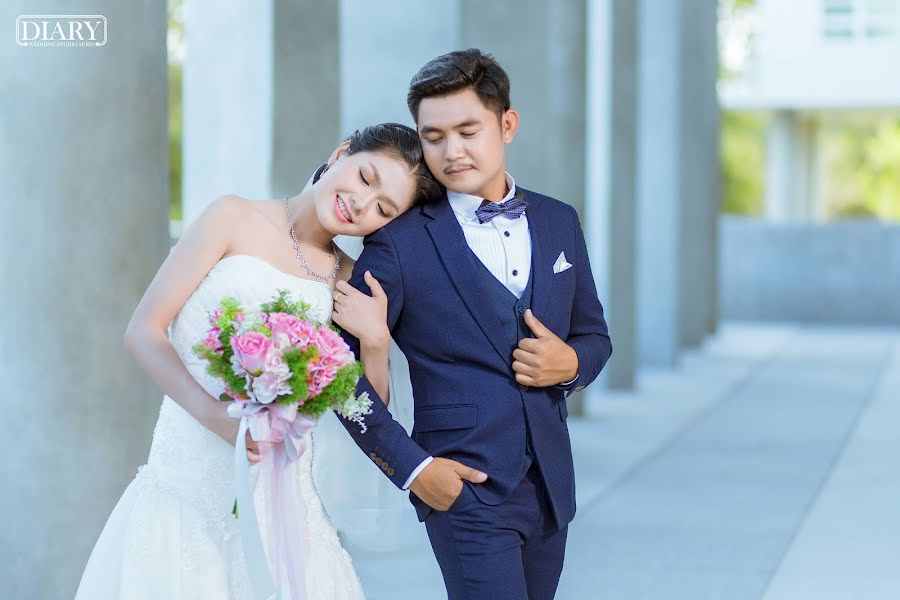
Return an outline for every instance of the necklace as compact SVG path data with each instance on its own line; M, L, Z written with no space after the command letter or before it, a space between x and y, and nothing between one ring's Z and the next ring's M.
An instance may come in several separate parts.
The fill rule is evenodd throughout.
M316 281L327 283L331 279L335 278L337 273L340 268L340 257L333 240L332 247L335 257L335 263L329 276L324 276L314 271L300 250L299 242L293 221L290 217L288 201L288 196L284 200L287 220L290 226L290 231L295 252L297 257L310 276L314 277Z

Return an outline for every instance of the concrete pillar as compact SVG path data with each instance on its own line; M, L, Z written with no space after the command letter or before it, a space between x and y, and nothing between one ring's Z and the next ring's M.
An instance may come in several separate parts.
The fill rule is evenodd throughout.
M5 598L72 599L91 550L114 505L148 453L151 434L162 397L123 349L123 334L135 306L168 250L166 11L165 3L93 0L89 10L73 11L70 2L49 0L38 8L46 15L88 12L107 17L107 45L91 47L20 47L9 37L0 47L0 209L0 356L7 378L3 394L4 418L0 420L1 481L5 484L0 499L2 543L0 547L0 587ZM0 8L0 22L9 23L9 36L17 16L37 13L33 2L13 0Z
M424 3L414 0L397 0L387 3L373 3L366 0L341 0L341 85L345 93L341 97L341 131L347 133L364 126L387 121L394 121L414 126L406 104L406 98L409 82L418 69L434 57L459 48L460 42L459 22L460 16L459 0L440 0Z
M766 186L765 215L772 222L791 222L817 220L823 216L818 202L817 161L818 129L816 121L812 118L792 110L775 110L768 132L766 164Z
M682 50L685 43L682 16L682 0L642 0L640 4L639 109L638 133L639 143L637 188L638 192L637 325L640 363L654 366L675 366L681 341L680 278L683 256L682 185L681 180L685 173L682 167L683 148L687 134L682 117Z
M682 199L682 256L680 284L681 341L683 346L696 346L709 334L715 331L718 320L717 298L718 232L718 219L720 200L719 167L719 110L716 86L718 71L717 32L717 0L686 0L681 7L683 28L681 117L683 129L681 193Z
M341 0L340 37L340 84L343 91L340 100L340 132L345 136L362 127L389 121L415 126L407 107L406 98L409 83L415 73L432 58L459 48L459 25L460 13L459 0L437 0L427 3L411 0L396 0L389 3L373 3L366 0ZM362 238L340 236L336 242L351 256L358 256L362 249Z
M338 2L267 0L257 3L217 3L210 0L192 0L185 5L184 126L184 221L195 218L212 199L227 192L251 198L271 198L299 192L311 173L340 143L340 14Z
M589 251L600 297L605 305L615 352L605 371L605 384L611 388L632 388L634 383L636 348L635 310L636 300L635 254L636 240L635 182L637 145L636 124L637 113L636 100L638 34L638 5L630 0L592 0L588 5L587 113L586 188L585 224ZM602 394L601 386L592 386L587 390L592 394Z
M516 139L508 148L508 170L522 186L550 195L575 206L580 214L584 214L585 79L586 36L584 2L577 0L496 0L491 2L460 0L460 48L476 47L493 54L508 73L511 81L511 102L523 118Z

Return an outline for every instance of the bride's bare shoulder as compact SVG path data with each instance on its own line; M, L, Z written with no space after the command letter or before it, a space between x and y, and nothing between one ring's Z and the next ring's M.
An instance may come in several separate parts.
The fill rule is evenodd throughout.
M278 201L272 200L251 200L235 194L226 194L216 198L207 209L218 212L246 232L248 226L252 224L261 225L267 223L271 225L281 224L277 217L283 217L283 209Z
M237 195L228 194L217 197L206 205L199 217L198 221L214 221L219 224L230 224L239 222L241 218L245 217L248 209L247 204L251 202Z

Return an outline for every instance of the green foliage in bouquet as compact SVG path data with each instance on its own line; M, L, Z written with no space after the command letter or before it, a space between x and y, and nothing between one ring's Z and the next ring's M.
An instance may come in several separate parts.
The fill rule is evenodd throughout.
M220 355L201 341L193 347L194 354L207 361L207 373L224 381L232 391L246 394L246 386L244 378L235 374L232 369L230 359L233 354L230 341L235 332L235 316L243 310L238 301L232 297L226 297L221 301L222 312L215 324L220 328L219 337L224 353ZM231 401L232 397L222 394L219 399L223 401Z
M289 300L288 296L289 292L281 289L277 291L277 296L270 302L262 304L260 308L260 312L270 313L277 312L291 314L299 318L308 321L312 321L306 316L311 307L309 304L303 301L293 302Z
M340 368L337 372L335 379L328 385L315 397L307 400L299 410L303 413L315 417L321 416L324 412L337 406L348 398L355 396L357 382L363 373L363 368L361 363L357 361L353 362Z
M311 345L304 350L298 348L287 350L283 353L283 358L292 373L303 373L307 372L308 364L319 356L318 348ZM304 378L293 376L290 378L291 394L277 398L276 402L289 405L293 403L298 403L304 400L308 396L309 390L308 381Z
M364 374L361 362L355 361L338 369L335 379L314 398L309 398L309 381L300 377L290 377L291 393L275 400L283 404L300 404L300 412L316 418L355 394L357 381ZM247 395L246 379L234 373L231 363L232 355L231 340L239 325L235 320L237 314L245 311L234 297L226 297L221 302L221 313L215 324L219 329L219 340L222 346L221 354L211 349L202 341L193 347L194 354L207 361L207 373L225 382L232 391ZM303 301L294 302L290 300L288 290L278 290L275 299L260 306L260 312L290 314L319 326L323 326L307 316L312 306ZM283 358L292 373L307 373L309 364L319 357L319 349L311 345L305 349L296 348L284 351ZM244 331L257 331L270 337L271 333L264 324L248 322L246 317L243 326ZM334 324L328 323L328 327L338 334L342 330ZM219 400L229 402L234 399L223 393Z

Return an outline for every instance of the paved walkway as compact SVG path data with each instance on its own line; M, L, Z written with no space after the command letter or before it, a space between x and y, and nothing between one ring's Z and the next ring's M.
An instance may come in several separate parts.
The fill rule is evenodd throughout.
M638 393L608 394L589 408L589 418L570 420L577 474L578 514L571 527L567 557L558 595L559 599L790 600L851 600L900 598L900 330L728 324L700 350L686 354L677 370L642 373ZM388 553L354 553L354 559L370 599L438 599L446 597L422 527L411 524L404 549Z

